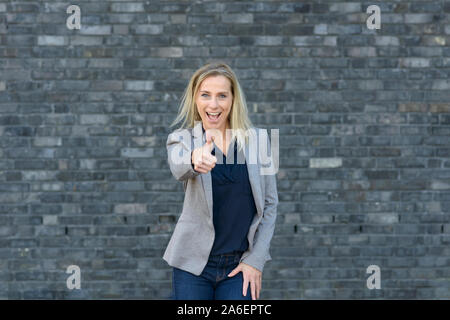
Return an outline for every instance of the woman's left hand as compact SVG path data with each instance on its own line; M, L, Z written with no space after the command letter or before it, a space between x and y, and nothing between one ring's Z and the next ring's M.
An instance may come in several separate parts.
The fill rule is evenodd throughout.
M243 275L243 295L246 296L249 282L250 283L252 299L253 300L259 299L259 296L261 288L262 272L255 268L251 266L241 262L227 277L231 277L242 271Z

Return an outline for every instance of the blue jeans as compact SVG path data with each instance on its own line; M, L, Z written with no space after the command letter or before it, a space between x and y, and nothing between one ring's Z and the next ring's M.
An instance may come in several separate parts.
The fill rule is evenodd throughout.
M232 277L228 277L228 274L239 265L239 262L242 252L217 255L210 255L207 264L201 274L197 276L192 273L173 267L172 292L172 299L177 300L251 300L251 288L248 284L247 295L243 297L243 276L241 271Z

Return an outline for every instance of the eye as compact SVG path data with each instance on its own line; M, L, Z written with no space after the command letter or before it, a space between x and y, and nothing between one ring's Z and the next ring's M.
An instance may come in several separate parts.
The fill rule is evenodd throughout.
M223 98L227 98L225 97L227 96L222 94L221 97Z
M209 95L205 93L201 95L202 97L207 96Z

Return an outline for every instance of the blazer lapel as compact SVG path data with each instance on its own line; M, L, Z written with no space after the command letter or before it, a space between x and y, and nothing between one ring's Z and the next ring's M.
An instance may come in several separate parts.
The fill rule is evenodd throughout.
M213 205L212 184L212 180L211 173L209 172L205 174L201 174L202 182L204 190L208 208L210 215L211 219L213 216Z
M258 164L249 164L249 157L248 152L245 152L245 156L247 165L247 169L250 183L252 190L252 192L257 210L257 214L262 217L263 211L262 195L261 188L261 184L259 170L259 161Z

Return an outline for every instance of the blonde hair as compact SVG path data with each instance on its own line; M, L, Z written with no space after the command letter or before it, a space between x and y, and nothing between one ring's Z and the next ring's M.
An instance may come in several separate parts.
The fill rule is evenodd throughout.
M192 76L184 92L179 108L178 115L170 126L171 127L182 121L181 129L189 128L193 128L196 121L202 120L196 106L195 100L195 96L203 80L210 76L222 75L229 79L231 84L231 88L233 99L231 110L229 115L230 129L232 129L232 141L235 137L240 151L248 144L248 137L246 134L247 130L253 127L252 123L248 116L248 111L244 93L234 72L228 65L219 61L217 62L211 62L206 64L197 70Z

